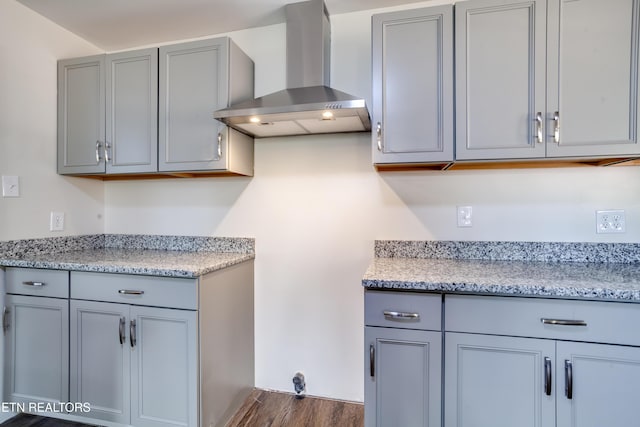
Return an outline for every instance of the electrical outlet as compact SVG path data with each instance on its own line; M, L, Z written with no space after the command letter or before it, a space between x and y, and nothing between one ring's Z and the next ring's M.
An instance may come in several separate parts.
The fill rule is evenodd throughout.
M457 206L457 227L472 227L472 206Z
M19 182L19 176L2 176L2 197L20 197Z
M602 211L596 211L596 233L624 233L626 230L625 210L604 210Z
M64 213L62 212L54 212L52 211L50 215L50 231L63 231L64 229Z

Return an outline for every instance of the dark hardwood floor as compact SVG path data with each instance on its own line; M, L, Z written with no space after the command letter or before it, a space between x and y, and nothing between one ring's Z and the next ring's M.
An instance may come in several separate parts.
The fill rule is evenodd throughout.
M289 394L255 389L247 398L241 407L225 427L360 427L364 426L364 406L356 403L313 397L307 397L297 400L293 394Z
M247 398L241 407L227 424L226 427L362 427L364 423L364 408L362 404L308 396L303 399L298 399L292 394L255 389ZM4 422L0 426L7 427L95 427L94 425L62 420L22 413Z
M0 426L15 427L94 427L94 425L62 420L22 413L4 422Z

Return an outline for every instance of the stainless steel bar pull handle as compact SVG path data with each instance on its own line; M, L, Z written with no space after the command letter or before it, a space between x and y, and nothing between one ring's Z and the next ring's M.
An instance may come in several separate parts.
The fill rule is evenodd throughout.
M135 290L122 289L118 290L119 295L120 294L127 295L143 295L144 293L144 291L140 290Z
M121 345L123 345L125 341L125 325L126 321L125 317L121 317L119 321L119 341Z
M545 318L541 318L541 322L544 324L549 325L572 326L582 326L586 327L587 326L587 322L582 320L562 319Z
M370 375L373 379L375 376L375 348L373 344L371 344L370 347Z
M389 320L417 320L420 318L420 314L418 313L399 312L395 311L391 311L385 310L384 312L383 310L384 317Z
M6 333L9 328L9 320L8 320L10 312L9 308L6 305L3 309L2 320L2 328L4 333Z
M538 144L543 142L543 133L542 129L543 123L543 119L542 112L537 112L536 115L535 119L536 125L536 134Z
M551 396L552 386L551 360L549 357L545 357L544 360L545 383L545 393L547 396Z
M378 151L382 151L383 147L382 146L382 127L380 122L378 122L376 128L377 143L377 147Z
M131 320L130 323L130 344L132 348L136 346L137 341L136 334L136 320Z
M222 155L222 137L223 137L221 132L219 132L217 136L217 146L216 157L213 159L216 160L216 161L221 159Z
M559 111L555 111L554 114L553 118L554 124L554 142L559 144L560 140L560 124L559 119L560 121L560 115Z
M96 164L99 164L101 160L100 153L101 141L97 140L99 141L96 141L96 146L95 150L96 156Z
M23 281L22 284L28 286L41 287L46 285L46 283L44 282L27 281Z
M568 360L565 360L565 394L568 399L572 399L573 389L573 381L572 362Z
M105 142L105 151L104 149L105 155L105 162L108 163L111 161L110 151L111 149L111 145L109 142Z

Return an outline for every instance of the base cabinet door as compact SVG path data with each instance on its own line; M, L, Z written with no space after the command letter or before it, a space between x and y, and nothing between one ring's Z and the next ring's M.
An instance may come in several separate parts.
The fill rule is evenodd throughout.
M134 327L130 328L133 338L131 369L131 424L137 427L180 426L196 426L198 421L198 400L197 339L196 334L197 316L195 311L131 306L130 320L135 322Z
M195 311L149 307L130 306L125 304L71 300L71 400L90 403L91 411L83 414L89 417L138 427L197 426L198 420L197 328L197 316Z
M445 333L445 357L447 362L445 367L444 422L447 427L546 427L555 425L555 396L551 383L552 365L555 354L555 342L551 340L534 339L458 333Z
M557 406L557 427L577 426L582 427L625 427L639 424L637 405L640 401L640 348L610 345L566 342L558 342L557 347L556 380Z
M71 347L70 366L71 401L90 403L91 411L85 414L92 418L127 424L130 418L129 371L130 349L127 337L126 325L129 309L127 305L98 302L72 300L70 314Z
M32 402L69 402L68 376L69 350L69 323L68 300L64 299L13 295L6 295L3 323L5 339L4 401L25 404Z
M441 427L441 394L442 336L441 332L373 327L365 327L365 427L391 427L396 426Z

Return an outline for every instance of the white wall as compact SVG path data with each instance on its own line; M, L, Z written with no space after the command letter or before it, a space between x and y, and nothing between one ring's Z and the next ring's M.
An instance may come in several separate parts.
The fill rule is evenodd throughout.
M103 183L75 178L66 178L56 175L56 90L57 59L99 53L97 48L40 16L13 0L2 0L0 4L0 175L18 175L20 180L21 198L0 198L0 240L96 233L102 233L104 227L103 220ZM65 212L67 225L64 232L49 232L49 214L52 210Z
M256 140L256 162L254 178L218 178L106 183L106 233L165 233L255 237L257 246L256 271L256 386L292 391L291 377L298 369L306 373L309 394L354 400L363 400L363 292L359 282L373 254L373 239L531 240L536 241L638 241L640 236L640 167L478 171L376 173L371 165L370 143L368 134L295 137ZM332 16L332 86L370 99L370 11ZM284 33L282 25L233 33L232 38L256 61L256 96L284 88ZM626 209L628 233L617 236L595 234L595 209ZM456 228L456 205L474 206L473 228Z
M275 138L256 141L256 165L254 178L217 178L103 183L79 178L66 178L55 175L56 103L56 59L95 53L99 50L47 21L17 3L0 0L0 174L20 175L23 195L18 199L0 199L0 240L59 235L48 231L48 212L53 209L67 212L67 234L106 233L140 233L255 237L257 242L256 279L256 380L259 387L292 391L290 379L298 369L306 374L310 394L353 400L363 399L363 304L360 280L372 256L374 239L426 239L638 242L640 234L640 167L481 171L376 173L371 165L370 144L367 134ZM370 98L370 11L332 16L332 84L339 89ZM284 25L236 32L231 36L256 61L256 96L284 88ZM625 208L628 232L623 235L595 235L595 209ZM455 206L472 205L474 209L474 228L462 229L455 226Z

